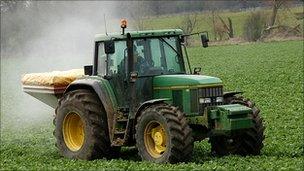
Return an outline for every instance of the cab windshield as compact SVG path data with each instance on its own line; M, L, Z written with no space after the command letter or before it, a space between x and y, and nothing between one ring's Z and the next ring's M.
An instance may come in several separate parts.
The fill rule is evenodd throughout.
M179 45L179 39L176 37L169 37L165 38L155 38L135 39L133 46L133 51L135 66L135 70L138 72L139 76L159 75L164 74L180 74L185 73L185 71L181 49Z

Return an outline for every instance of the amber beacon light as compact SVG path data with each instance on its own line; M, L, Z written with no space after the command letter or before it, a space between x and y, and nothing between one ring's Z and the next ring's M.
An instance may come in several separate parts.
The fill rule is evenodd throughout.
M127 20L125 19L121 19L121 25L122 31L122 35L124 35L125 29L126 27L127 29Z

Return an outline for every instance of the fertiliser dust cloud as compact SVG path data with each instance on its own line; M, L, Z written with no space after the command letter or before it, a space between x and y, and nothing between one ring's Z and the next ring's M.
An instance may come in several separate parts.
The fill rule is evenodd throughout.
M40 1L25 7L20 1L16 10L1 12L1 131L11 130L15 131L37 126L51 126L54 112L52 108L23 92L20 81L22 74L36 72L47 72L57 70L67 70L75 68L81 68L85 65L92 64L93 59L94 37L95 33L104 33L105 29L104 22L104 15L106 16L107 22L108 32L117 31L120 29L119 20L120 16L115 13L116 2L90 2L68 1L64 2L48 1Z

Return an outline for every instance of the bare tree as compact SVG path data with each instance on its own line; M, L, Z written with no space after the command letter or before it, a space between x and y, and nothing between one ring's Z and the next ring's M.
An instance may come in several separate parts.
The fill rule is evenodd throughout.
M228 17L228 24L226 24L226 23L219 15L217 16L221 22L221 26L223 31L221 32L226 33L227 33L227 34L229 38L233 38L234 37L234 33L232 24L232 20Z
M197 21L198 15L197 13L194 13L190 14L186 14L183 19L179 28L183 30L184 34L191 34L193 32L197 25ZM187 35L185 38L185 43L186 45L190 45L189 38Z
M218 30L217 31L216 27L217 29L215 20L216 12L215 10L212 10L211 15L212 15L211 20L212 18L212 23L214 35L214 39L217 40Z
M213 32L214 40L217 40L218 34L217 26L218 24L216 21L216 17L218 13L219 9L218 6L218 2L216 1L207 1L203 2L204 6L209 10L208 17L209 19L206 21L209 22L210 27L213 28Z
M271 0L272 10L272 12L270 20L269 27L270 27L274 26L276 19L279 8L287 1L285 0Z
M197 24L197 13L193 13L195 14L187 14L182 21L182 28L185 33L188 34L192 33L192 32L196 26Z
M228 22L224 21L224 19L220 16L218 12L214 10L213 12L212 10L209 16L209 19L208 18L207 22L209 21L209 24L213 31L214 40L222 40L225 38L233 38L234 36L234 32L232 22L232 21L228 16Z
M234 38L234 32L231 18L229 17L228 16L228 21L229 27L228 32L229 30L228 34L230 38Z
M227 24L219 14L221 8L228 7L233 4L230 3L232 2L224 1L207 1L203 4L211 10L208 16L209 16L209 21L210 21L209 25L213 28L213 32L214 40L221 40L225 37L226 33L229 38L233 38L234 36L234 32L232 24L232 20L228 17L228 22Z

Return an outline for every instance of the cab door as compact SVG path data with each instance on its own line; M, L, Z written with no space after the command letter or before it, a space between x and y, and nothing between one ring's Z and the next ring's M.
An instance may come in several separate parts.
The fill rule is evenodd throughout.
M135 39L133 42L133 51L134 65L134 69L138 74L138 78L135 83L136 92L136 101L139 105L144 102L152 99L153 97L153 93L152 84L153 76L150 75L152 74L146 73L153 67L153 63L151 54L150 39Z
M127 55L127 50L126 41L124 40L117 40L119 41L114 41L114 49L115 47L114 53L112 53L106 54L104 50L105 43L101 41L98 45L98 66L97 70L99 74L109 81L114 92L118 105L119 108L123 108L127 107L128 103L127 102L129 98L128 97L127 74L126 75L127 69L126 65Z

